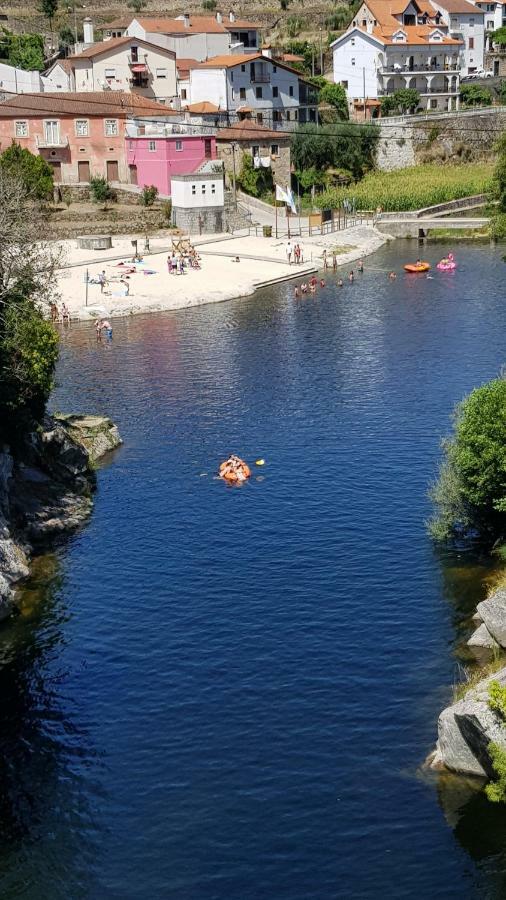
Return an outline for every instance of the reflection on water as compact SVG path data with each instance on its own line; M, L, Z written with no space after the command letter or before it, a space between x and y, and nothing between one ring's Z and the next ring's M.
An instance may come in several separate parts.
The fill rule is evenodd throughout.
M295 302L290 284L232 303L116 321L112 345L97 345L92 326L66 329L54 406L64 410L108 413L117 423L125 441L111 466L101 469L94 513L87 527L60 549L57 560L43 560L21 599L21 614L0 633L0 727L3 774L0 787L0 894L3 899L220 900L330 900L334 898L484 897L502 886L506 864L495 841L503 820L463 785L420 776L420 764L435 741L437 714L450 698L456 669L489 563L472 555L436 553L425 533L428 483L436 470L440 436L448 431L450 409L472 387L496 374L504 360L505 307L502 298L504 263L494 249L466 247L454 278L388 280L385 273L414 251L397 244L380 252L356 283L338 290L331 282L314 297ZM232 451L247 459L266 458L261 480L231 491L213 477L217 463Z

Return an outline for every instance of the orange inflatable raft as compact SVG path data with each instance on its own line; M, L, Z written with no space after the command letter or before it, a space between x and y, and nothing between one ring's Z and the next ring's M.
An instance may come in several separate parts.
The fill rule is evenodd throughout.
M250 477L251 473L249 466L243 460L236 456L232 455L219 466L219 476L229 483L241 483L245 481Z
M430 270L430 265L427 261L422 261L418 263L409 263L404 265L404 269L408 272L413 273L421 273L426 272Z

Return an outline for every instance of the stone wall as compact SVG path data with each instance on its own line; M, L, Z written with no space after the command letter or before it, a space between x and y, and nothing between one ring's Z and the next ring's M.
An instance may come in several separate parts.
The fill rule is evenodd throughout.
M224 207L205 207L185 208L173 206L172 213L172 217L173 225L177 227L183 232L187 232L194 235L202 233L206 234L215 233L221 233L225 230L224 219Z
M259 147L260 157L271 157L271 168L274 181L281 185L290 184L290 171L291 161L289 144L278 143L279 153L275 156L271 156L271 145L277 142L274 138L267 143L251 142ZM226 181L228 186L232 184L233 164L233 152L230 142L217 140L217 157L223 161L226 175ZM250 157L252 153L252 147L241 143L235 155L236 177L240 174L242 163L242 154L247 153ZM281 141L284 136L280 136Z
M411 119L407 117L401 120L379 122L380 134L376 157L377 165L380 170L390 171L426 162L463 162L477 160L493 156L495 142L506 126L506 110L492 113L478 112L472 114L440 116Z

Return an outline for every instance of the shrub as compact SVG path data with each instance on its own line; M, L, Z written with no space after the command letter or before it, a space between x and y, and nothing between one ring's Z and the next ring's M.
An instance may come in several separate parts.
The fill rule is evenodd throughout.
M492 216L490 222L490 234L491 238L498 241L502 241L506 240L506 213L499 213Z
M349 116L347 97L345 88L339 84L333 84L328 82L320 89L319 96L319 103L326 104L332 107L336 114L338 119L347 120Z
M217 5L217 0L202 0L202 8L205 10L209 11L213 11L216 9Z
M141 192L140 197L140 204L145 207L149 207L153 205L158 195L158 188L152 184L148 186L144 186Z
M93 202L97 203L102 203L106 205L108 201L114 199L115 195L114 192L109 183L103 176L92 176L90 179L90 192Z
M44 55L44 44L42 36L38 34L15 34L2 27L0 34L0 58L6 60L10 65L31 71L37 70L39 71L43 70L45 66Z
M445 456L437 481L431 492L432 499L435 506L435 516L428 526L432 536L439 540L447 540L459 535L473 533L492 542L503 535L506 529L506 381L498 378L474 390L456 408L454 416L454 435L443 444Z
M53 194L53 172L51 166L40 156L32 154L29 150L14 142L0 156L0 168L6 173L19 178L27 194L38 200L44 200Z
M492 93L488 88L473 84L463 84L460 88L460 98L462 103L465 107L488 106L492 104Z
M382 97L380 101L381 105L381 112L383 116L387 116L391 114L403 114L407 112L414 112L418 106L420 101L420 95L417 90L409 88L403 88L395 91L391 94Z
M498 713L503 720L506 720L506 687L501 686L500 681L495 680L490 683L488 692L489 696L488 703L490 708Z
M168 199L170 200L163 201L161 205L162 214L169 224L172 220L172 200Z
M294 132L291 145L292 160L296 169L301 170L313 167L324 171L329 168L348 169L356 180L374 166L374 156L379 136L379 129L374 125L361 126L350 123L327 125L324 130L319 130L316 125L303 125Z
M495 781L493 781L486 785L485 790L486 796L491 802L498 803L506 801L506 752L502 747L493 742L488 745L488 752L495 772L497 777Z
M237 179L238 182L245 192L255 197L258 197L273 190L272 170L263 168L255 169L253 163L252 157L247 153L243 153L241 171Z

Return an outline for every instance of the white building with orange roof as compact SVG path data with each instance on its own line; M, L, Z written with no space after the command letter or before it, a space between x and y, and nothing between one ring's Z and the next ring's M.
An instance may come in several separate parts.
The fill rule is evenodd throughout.
M126 34L157 43L175 52L178 58L191 58L203 61L215 56L258 49L260 42L260 26L256 23L237 18L232 11L227 18L217 11L215 16L195 16L187 14L174 18L137 17L133 19L126 30Z
M334 81L343 85L347 91L351 107L364 109L364 102L376 101L403 88L416 89L420 95L420 108L427 110L449 110L458 108L460 75L464 42L460 36L450 35L443 12L424 0L366 0L358 10L348 30L332 44Z
M484 67L485 37L484 11L479 7L468 0L433 0L434 7L441 12L443 20L448 28L450 36L461 39L462 43L461 50L461 75L468 75Z

